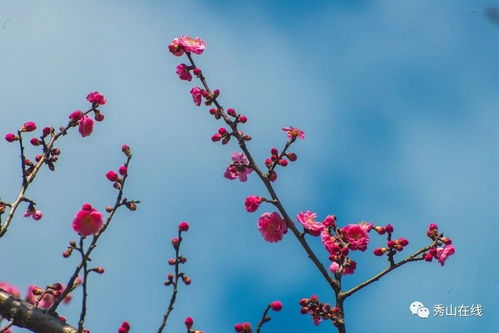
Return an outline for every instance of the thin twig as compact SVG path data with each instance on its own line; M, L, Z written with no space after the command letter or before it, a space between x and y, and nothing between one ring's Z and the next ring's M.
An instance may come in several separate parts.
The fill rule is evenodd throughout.
M258 323L256 331L256 333L260 333L260 331L263 325L270 320L270 317L267 317L267 313L268 313L271 307L269 303L265 309L259 322Z
M172 282L173 288L172 293L168 307L164 315L163 314L163 319L158 329L157 333L161 333L166 325L169 315L173 311L176 298L178 290L178 282L182 275L179 271L180 261L181 260L180 255L180 246L182 241L181 232L179 229L178 233L178 237L179 241L178 246L175 247L175 261L174 278Z

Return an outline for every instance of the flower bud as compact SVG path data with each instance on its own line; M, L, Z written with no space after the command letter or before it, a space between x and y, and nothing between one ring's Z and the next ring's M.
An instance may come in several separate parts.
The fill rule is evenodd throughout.
M33 122L26 122L21 129L22 132L31 132L37 129L36 124Z
M9 142L13 142L17 140L18 140L18 138L15 134L11 133L9 133L5 135L5 140Z
M183 231L184 232L189 230L189 226L188 222L182 221L184 222L179 223L179 231Z

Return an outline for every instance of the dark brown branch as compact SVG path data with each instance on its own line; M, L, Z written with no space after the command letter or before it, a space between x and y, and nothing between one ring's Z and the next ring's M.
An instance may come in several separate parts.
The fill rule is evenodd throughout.
M0 316L9 320L13 318L15 326L25 328L33 332L42 333L77 333L76 329L60 320L56 314L52 314L25 301L17 298L1 289L0 290Z

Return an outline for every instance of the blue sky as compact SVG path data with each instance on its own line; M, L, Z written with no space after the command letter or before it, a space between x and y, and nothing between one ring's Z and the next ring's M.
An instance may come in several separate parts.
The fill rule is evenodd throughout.
M128 143L135 152L126 196L144 202L136 212L120 211L92 260L107 269L104 275L92 278L87 325L94 332L115 332L123 320L130 321L135 332L156 331L171 293L162 283L169 269L166 262L173 252L169 244L179 221L188 220L193 228L186 236L184 251L189 260L184 269L193 279L192 285L181 290L169 332L181 331L184 316L193 315L197 327L208 332L231 332L234 322L257 321L266 303L280 298L285 308L263 329L267 332L333 332L331 325L312 326L310 318L299 314L298 299L315 294L326 300L332 295L292 236L277 244L264 243L255 226L258 215L245 213L242 202L248 194L265 195L264 189L254 176L246 184L224 180L222 175L235 145L221 147L208 140L219 126L204 109L194 106L188 92L193 84L177 80L174 68L180 61L165 50L170 40L181 34L200 36L208 42L207 51L196 59L214 88L222 89L221 102L249 116L245 128L254 138L249 147L261 162L270 148L285 143L280 127L291 125L305 129L307 138L294 148L300 160L282 171L275 187L292 216L303 210L315 210L321 218L334 213L342 225L362 220L394 225L398 235L410 239L410 253L426 244L425 229L433 221L454 240L457 252L442 269L436 262L407 265L347 301L348 332L466 332L475 329L495 333L499 271L491 254L497 246L499 136L498 132L499 28L482 15L485 7L499 4L493 1L272 1L80 1L54 0L49 3L38 1L0 1L0 99L2 103L0 133L8 133L29 119L41 125L61 125L72 110L88 107L83 97L90 91L101 90L110 101L103 108L107 119L85 140L74 133L61 142L62 155L55 174L44 171L29 193L46 215L40 223L18 217L0 244L1 280L10 281L24 290L30 282L42 285L67 279L77 260L60 257L68 241L76 238L71 226L72 217L85 201L103 209L116 194L103 175L122 163L121 144ZM411 316L407 306L415 299L431 305L481 304L485 310L482 318L431 318L424 320ZM20 183L16 147L1 143L1 198L13 199ZM367 253L354 257L360 263L356 275L344 278L350 287L381 270L385 263ZM77 322L79 296L62 312L73 323ZM374 236L370 251L383 240Z

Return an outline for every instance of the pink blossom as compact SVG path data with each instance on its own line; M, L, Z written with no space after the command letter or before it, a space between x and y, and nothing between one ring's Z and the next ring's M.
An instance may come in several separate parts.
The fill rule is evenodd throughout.
M291 127L285 127L281 129L286 132L287 132L287 135L290 140L293 140L297 138L302 139L304 139L304 132L301 130L297 128Z
M234 152L231 158L233 163L228 166L224 174L225 178L232 180L239 178L241 182L247 182L247 177L253 170L249 165L249 161L243 153Z
M336 225L336 216L334 215L329 215L328 214L322 223L324 226L325 227L335 227Z
M80 119L79 126L79 133L80 133L82 137L86 137L90 135L92 133L93 129L93 125L94 123L92 119L85 115Z
M188 68L188 66L182 63L183 64L179 64L176 68L176 72L181 80L191 81L192 80L192 76Z
M344 238L349 244L349 248L352 250L358 250L365 251L367 247L368 241L369 243L368 227L364 225L350 224L340 229Z
M262 198L258 196L248 196L245 201L245 207L248 212L255 212L259 207L259 206L262 202Z
M101 213L95 209L89 204L84 204L81 210L77 212L74 218L73 223L73 228L76 232L82 236L86 236L93 235L97 234L101 228L103 223L103 217Z
M203 53L206 46L206 44L203 40L198 37L192 38L194 37L186 36L180 36L178 39L178 44L184 48L185 52L191 52L199 55Z
M308 231L311 235L315 236L319 236L324 229L324 226L322 222L316 222L317 214L310 211L304 211L306 212L301 212L297 214L297 218L299 222L303 225L304 229Z
M258 228L262 235L265 240L272 243L282 240L283 236L287 231L287 227L285 222L277 212L271 213L265 213L260 216L258 223Z
M2 289L8 293L12 294L14 297L19 298L20 298L21 294L18 288L17 287L6 282L0 282L0 289Z
M102 105L106 104L107 101L102 93L98 92L92 92L88 94L86 98L90 103L98 105Z
M173 55L178 56L182 56L184 53L184 48L180 45L179 40L179 38L175 38L168 46L169 50Z
M338 272L340 269L340 265L336 262L332 262L330 266L329 265L329 270L334 274Z
M204 90L198 87L195 87L190 90L194 103L199 107L202 101L203 91Z
M444 266L446 260L449 256L454 254L455 252L455 247L452 245L446 245L444 248L440 247L436 249L436 258L441 265L442 266Z

